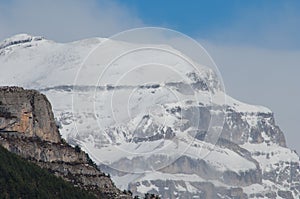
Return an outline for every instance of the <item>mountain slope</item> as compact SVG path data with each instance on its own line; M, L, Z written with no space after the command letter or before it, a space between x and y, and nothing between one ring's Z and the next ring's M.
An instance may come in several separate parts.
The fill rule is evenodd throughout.
M213 71L203 66L200 73L191 69L187 63L177 58L151 51L142 51L126 57L105 71L106 62L124 50L130 50L141 47L138 45L114 41L106 48L95 52L84 65L83 62L88 54L106 39L90 39L63 44L28 35L18 35L8 39L0 44L0 64L1 68L0 85L17 85L39 90L47 96L52 104L57 123L64 138L71 144L80 145L105 172L109 172L119 188L124 189L130 188L135 194L142 194L149 191L160 195L165 198L298 198L300 193L299 170L299 158L295 151L287 149L284 134L276 124L273 113L267 108L243 103L223 93ZM115 84L115 81L128 71L132 71L136 59L146 64L153 60L157 60L178 70L182 76L177 76L161 69L157 79L143 79L142 73L147 71L136 70L132 75ZM99 77L104 71L105 77L99 81ZM104 59L98 60L99 55L104 55ZM129 99L126 106L123 99ZM126 114L130 109L130 116ZM225 95L226 101L222 100Z
M66 182L62 179L55 176L44 169L42 169L36 165L27 161L12 153L0 146L0 197L3 198L79 198L96 198L95 196L85 191L75 187L70 183Z

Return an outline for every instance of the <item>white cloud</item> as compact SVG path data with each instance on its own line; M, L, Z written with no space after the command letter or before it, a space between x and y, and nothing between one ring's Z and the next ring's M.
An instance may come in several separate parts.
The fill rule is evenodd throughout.
M22 33L27 33L37 35L41 35L57 41L70 41L88 37L99 36L106 37L126 29L141 26L143 25L142 21L131 11L124 7L111 1L100 1L92 0L88 1L74 0L35 0L21 1L13 0L0 3L0 41L15 34Z

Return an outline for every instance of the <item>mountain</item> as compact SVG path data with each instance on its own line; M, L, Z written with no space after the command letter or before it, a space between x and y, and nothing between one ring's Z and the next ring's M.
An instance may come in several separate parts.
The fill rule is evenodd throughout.
M69 145L61 138L53 117L52 108L46 96L34 90L25 90L19 87L0 87L0 145L9 151L14 153L34 163L44 169L39 169L26 162L23 168L21 163L26 161L14 156L7 161L8 165L1 161L4 168L2 173L5 179L9 178L8 182L13 182L12 187L8 186L6 191L13 190L14 186L21 192L14 192L21 197L26 197L26 193L22 194L28 185L30 188L28 194L30 199L36 194L44 194L55 190L60 194L64 194L75 189L74 186L89 191L99 198L131 198L130 195L124 194L115 187L109 176L103 173L96 167L87 154L82 151L78 146L74 148ZM47 170L70 183L62 183L62 180L48 174L43 178L43 171ZM12 165L16 165L16 173L12 173ZM50 179L52 184L39 181ZM3 152L4 156L0 160L4 162L7 153ZM8 196L14 198L11 192L7 192ZM87 193L84 192L80 195L84 196L89 197ZM15 186L18 182L22 183L19 187ZM65 186L66 192L60 191ZM12 162L14 158L19 162ZM47 189L46 185L53 186ZM58 185L52 185L57 181ZM32 170L25 170L30 168L31 166ZM33 177L32 180L27 178Z
M243 103L225 94L213 70L203 66L200 72L192 69L188 63L170 55L149 50L139 51L121 58L107 68L107 63L119 54L142 47L142 45L100 38L93 38L64 44L51 41L38 37L22 34L4 40L0 45L0 85L15 85L38 90L47 96L52 104L56 123L64 139L72 145L80 145L91 157L103 171L109 172L117 187L121 189L129 189L135 194L142 195L147 192L158 194L163 198L300 198L299 157L295 151L287 148L284 134L276 124L273 113L268 108ZM155 60L162 64L174 67L180 75L159 68L159 73L155 74L156 79L148 79L141 75L146 72L150 75L150 71L133 68L136 60L144 64L151 63ZM171 50L170 46L158 46Z

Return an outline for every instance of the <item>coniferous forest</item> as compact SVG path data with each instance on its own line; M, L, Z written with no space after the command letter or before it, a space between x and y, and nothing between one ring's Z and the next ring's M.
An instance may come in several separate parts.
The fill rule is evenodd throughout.
M75 187L71 184L41 168L34 164L29 162L18 156L8 151L0 146L0 198L20 198L24 199L29 198L76 198L80 199L84 198L88 199L91 198L95 198L94 196L85 191Z

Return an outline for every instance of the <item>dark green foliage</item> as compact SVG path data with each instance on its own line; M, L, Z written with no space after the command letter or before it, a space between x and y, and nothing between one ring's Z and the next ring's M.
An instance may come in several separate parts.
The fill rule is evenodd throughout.
M75 147L75 152L80 153L81 152L81 148L77 145Z
M76 198L80 199L85 198L95 198L94 196L85 191L75 187L71 184L51 174L46 170L41 168L34 164L29 162L14 154L9 152L0 145L0 198L20 198L24 199L29 198Z
M129 190L127 191L130 196L132 196L133 195L131 191Z
M98 169L97 165L96 164L90 157L88 154L89 153L86 153L86 157L89 165L94 167L94 168ZM75 150L76 150L76 149L75 148Z
M132 196L132 192L129 190L123 190L123 194Z
M65 139L63 138L61 138L61 143L65 145L67 145L67 143Z
M144 199L160 199L160 197L159 196L154 194L146 193Z

